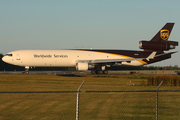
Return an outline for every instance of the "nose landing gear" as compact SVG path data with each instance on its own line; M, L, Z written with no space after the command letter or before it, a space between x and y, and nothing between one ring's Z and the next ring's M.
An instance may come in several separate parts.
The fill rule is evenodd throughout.
M25 66L25 71L21 72L24 74L29 74L29 66Z

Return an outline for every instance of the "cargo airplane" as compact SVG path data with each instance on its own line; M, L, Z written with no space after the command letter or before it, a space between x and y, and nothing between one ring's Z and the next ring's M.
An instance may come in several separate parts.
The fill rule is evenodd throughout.
M98 50L92 49L89 50L85 49L74 49L52 50L34 50L36 49L28 50L19 50L10 52L5 55L2 59L4 62L15 65L25 67L25 72L29 73L29 68L32 67L74 67L79 71L86 71L90 69L92 74L106 74L108 73L107 69L108 67L117 66L140 66L149 64L167 59L171 58L171 54L176 53L177 51L165 53L164 51L167 51L171 49L175 49L175 46L178 46L178 42L174 41L168 41L171 31L174 25L174 23L166 23L162 29L149 41L144 41L144 40L139 42L139 48L144 50L140 51L122 50L106 50L96 49Z

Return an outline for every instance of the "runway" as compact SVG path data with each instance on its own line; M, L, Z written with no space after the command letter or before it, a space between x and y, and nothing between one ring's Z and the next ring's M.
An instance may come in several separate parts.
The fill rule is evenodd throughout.
M178 72L176 71L159 71L161 70L157 71L153 70L145 71L141 70L143 71L138 71L132 70L134 71L108 71L108 74L92 74L93 75L130 75L128 74L137 75L177 75ZM91 75L91 72L92 71L84 71L86 72L78 71L29 71L29 74L50 74L62 76L71 76L86 75ZM22 74L23 71L0 71L0 74Z

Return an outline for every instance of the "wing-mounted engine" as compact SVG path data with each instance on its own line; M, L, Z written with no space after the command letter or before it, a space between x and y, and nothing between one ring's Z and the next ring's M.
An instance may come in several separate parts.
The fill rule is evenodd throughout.
M146 50L161 51L167 51L171 49L175 49L175 46L178 46L178 42L172 41L163 41L159 42L145 41L140 41L139 44L139 48L142 49Z
M76 70L80 71L84 71L88 70L89 66L88 68L88 63L86 62L78 62L76 65Z

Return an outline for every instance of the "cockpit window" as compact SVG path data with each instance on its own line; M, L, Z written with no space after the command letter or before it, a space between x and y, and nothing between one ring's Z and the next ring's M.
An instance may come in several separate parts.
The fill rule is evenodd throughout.
M6 56L14 56L11 54L6 54Z

